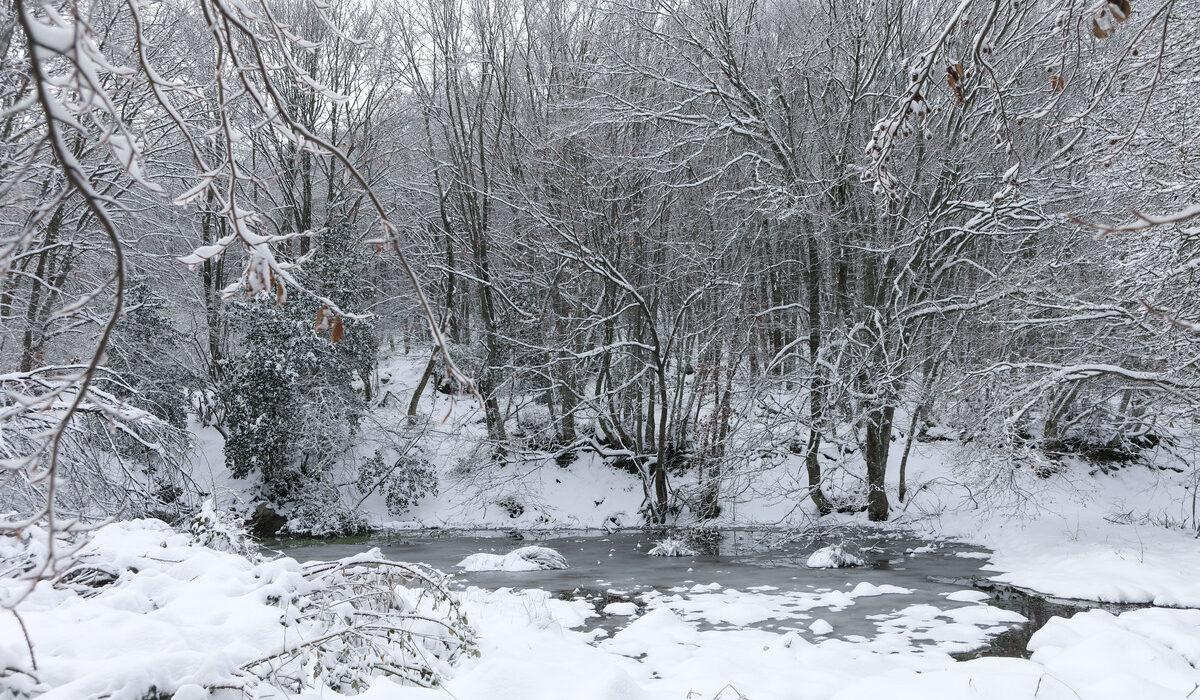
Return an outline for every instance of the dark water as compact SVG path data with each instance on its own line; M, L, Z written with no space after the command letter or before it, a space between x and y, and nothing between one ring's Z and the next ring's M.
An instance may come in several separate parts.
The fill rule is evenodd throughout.
M912 594L860 597L843 609L816 608L807 616L754 621L750 626L780 631L805 629L813 617L831 622L838 638L872 637L878 632L877 619L910 606L928 604L943 610L970 604L947 601L945 594L969 589L986 579L985 559L963 557L958 554L981 552L977 547L867 530L842 530L804 537L774 533L735 531L721 533L712 543L716 552L689 557L667 558L646 555L661 534L627 530L616 534L528 534L521 541L501 533L422 533L335 541L277 542L278 551L302 561L336 559L377 547L392 560L423 562L455 575L455 586L539 588L561 598L585 598L599 610L612 601L631 601L641 606L645 594L679 592L680 588L716 583L751 596L850 590L863 581L879 586L886 584L910 589ZM1029 636L1054 615L1070 615L1082 608L1017 593L1010 589L992 589L990 604L1023 614L1030 621L991 638L990 644L967 655L1022 656ZM531 543L554 548L569 560L570 569L526 572L461 572L456 565L466 556L480 552L502 554ZM809 569L804 564L811 551L833 542L843 543L866 560L867 566L847 569ZM612 615L593 625L615 631L630 619ZM703 623L720 629L721 624Z
M1021 614L1027 620L1024 624L1013 627L989 639L987 645L971 652L954 655L961 660L989 656L1029 658L1028 643L1034 633L1055 617L1069 618L1078 613L1099 608L1116 614L1145 606L1134 604L1102 604L1085 601L1045 597L1029 591L1003 584L977 579L971 583L977 588L990 594L989 604Z

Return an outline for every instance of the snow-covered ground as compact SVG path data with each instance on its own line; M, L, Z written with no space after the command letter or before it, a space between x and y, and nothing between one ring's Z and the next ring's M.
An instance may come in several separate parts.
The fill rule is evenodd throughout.
M1020 615L988 605L985 595L967 589L950 594L938 605L905 603L912 590L869 582L881 573L861 567L845 571L859 582L840 591L733 590L717 583L646 592L629 601L598 605L582 597L559 599L536 587L541 571L528 571L528 589L470 587L459 595L462 608L478 635L480 653L452 667L434 662L447 679L440 687L422 689L379 677L361 688L363 700L494 700L498 698L608 700L748 698L752 700L919 698L1069 699L1186 698L1200 686L1200 609L1147 608L1115 615L1098 609L1052 620L1030 639L1030 659L991 658L957 661L952 654L978 647L986 638L1021 620ZM298 695L261 682L248 686L243 666L287 647L306 630L281 623L295 608L285 601L307 592L302 566L288 558L257 564L233 554L199 547L155 521L134 521L100 528L87 552L122 573L118 581L89 590L53 590L43 584L21 608L37 663L35 670L18 620L7 615L0 623L0 687L54 700L153 700L341 698L353 688L337 692L319 684ZM841 638L825 619L864 600L887 599L894 611L875 616L875 634ZM803 629L782 632L754 627L756 621L790 616L805 623ZM623 620L615 633L600 624L603 614ZM322 663L313 663L309 672L324 679ZM11 668L31 672L41 686Z
M46 700L194 700L211 697L242 698L289 697L278 691L300 683L346 687L379 667L426 669L435 674L451 672L451 662L468 652L454 606L442 592L438 572L392 564L370 551L334 564L301 564L287 557L264 561L198 544L193 537L156 520L136 520L106 525L93 532L79 552L80 568L55 585L0 578L0 603L8 607L0 617L0 698L13 699L36 697ZM0 560L11 562L39 556L41 540L0 537ZM354 647L369 653L347 653Z
M812 640L798 633L779 634L752 629L702 631L666 604L654 607L610 638L595 643L587 628L588 606L548 598L538 590L485 592L475 588L466 593L467 609L481 632L482 656L464 665L442 691L402 688L385 680L377 681L363 700L418 700L452 696L460 700L527 699L634 700L704 698L767 700L834 698L840 700L992 698L998 700L1185 698L1200 681L1200 610L1147 609L1114 616L1101 610L1082 613L1069 620L1057 618L1033 636L1031 659L986 658L960 662L947 655L952 643L912 647L910 634L932 611L916 609L898 618L892 632L858 643L838 639ZM999 622L995 607L963 606L942 627L974 628Z

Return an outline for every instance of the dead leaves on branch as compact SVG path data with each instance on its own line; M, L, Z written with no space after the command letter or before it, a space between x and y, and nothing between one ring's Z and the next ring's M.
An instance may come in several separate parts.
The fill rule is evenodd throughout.
M964 90L962 84L967 76L961 63L956 63L947 67L947 80L948 84L955 94L956 99L959 104L965 104Z
M1109 0L1101 11L1099 16L1093 19L1092 28L1092 34L1098 39L1105 39L1111 36L1115 29L1113 22L1120 23L1127 20L1132 11L1130 0Z
M329 306L325 305L320 308L317 313L314 326L314 330L319 333L321 332L330 331L330 339L331 343L336 344L344 337L344 326L341 318L335 314Z

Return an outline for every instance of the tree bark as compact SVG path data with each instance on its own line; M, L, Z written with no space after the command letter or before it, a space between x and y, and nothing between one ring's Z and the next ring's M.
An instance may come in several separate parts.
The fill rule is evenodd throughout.
M819 457L825 406L825 387L824 370L818 361L820 352L822 332L820 286L820 268L816 240L810 235L807 242L807 299L809 307L809 359L812 376L809 389L810 427L808 443L805 455L805 463L808 479L810 497L822 517L832 512L832 505L821 487L821 472Z
M894 406L889 405L873 409L869 412L864 443L864 457L866 462L868 487L868 519L875 522L887 520L889 512L885 481L888 456L890 447Z

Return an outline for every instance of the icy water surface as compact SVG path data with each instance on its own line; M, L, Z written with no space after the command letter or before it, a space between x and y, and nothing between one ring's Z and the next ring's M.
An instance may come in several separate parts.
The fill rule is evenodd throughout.
M526 534L522 541L501 533L423 533L332 542L281 542L280 550L300 560L341 558L378 546L391 560L423 562L455 575L456 585L464 587L542 589L561 599L587 599L600 615L587 625L614 634L637 616L656 607L666 607L703 629L759 628L782 632L794 631L810 638L833 638L905 646L936 645L950 652L988 651L987 639L1011 640L990 650L991 654L1020 655L1028 625L1013 610L1031 618L1022 601L973 600L972 582L985 576L986 554L977 548L865 530L845 530L798 538L775 533L731 531L721 534L716 552L678 559L647 556L658 535L629 530L614 534ZM570 569L526 572L460 572L457 563L477 551L501 554L531 543L551 547L567 557ZM811 551L833 542L844 543L866 560L867 566L841 569L809 569L804 564ZM635 603L635 615L603 614L606 604L625 601ZM819 619L833 628L823 635L809 627Z

